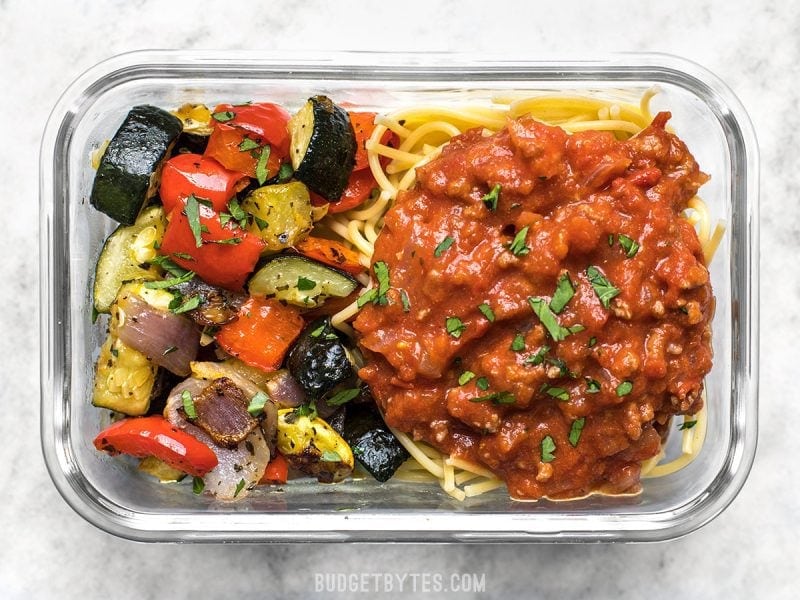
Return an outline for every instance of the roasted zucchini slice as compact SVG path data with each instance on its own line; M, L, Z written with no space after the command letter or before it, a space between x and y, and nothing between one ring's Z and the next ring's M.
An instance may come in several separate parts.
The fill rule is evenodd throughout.
M250 228L251 232L260 237L266 244L266 250L276 252L289 248L306 237L313 227L312 208L308 189L299 181L282 184L270 185L254 189L241 203L242 208L253 216L253 222Z
M93 290L94 309L100 313L108 313L122 284L127 281L138 280L154 280L160 278L160 269L147 263L157 255L156 246L163 237L165 226L163 209L159 206L153 206L144 210L134 225L118 227L107 239L97 261Z
M149 408L158 368L147 356L123 343L112 331L101 348L95 375L92 403L96 406L109 409L133 416L145 415Z
M157 107L142 105L133 108L109 143L98 167L90 199L93 206L110 217L125 225L133 224L147 200L155 194L162 165L182 130L182 123L179 118Z
M354 165L357 146L355 135L348 113L325 96L318 95L310 98L288 123L291 136L291 157L295 178L304 183L313 191L331 201L338 200L346 187Z
M353 472L354 460L351 449L341 436L326 422L318 417L311 418L306 415L300 415L296 409L280 409L278 413L277 436L277 449L285 457L292 467L315 477L322 483L339 482Z
M308 258L296 255L279 255L269 259L253 276L248 283L248 290L251 296L271 296L294 305L310 308L317 307L329 297L346 297L353 293L358 285L357 281L350 275Z
M332 326L328 317L313 321L301 334L289 352L286 365L290 373L311 399L318 399L337 386L355 377L355 371L347 349L334 328Z

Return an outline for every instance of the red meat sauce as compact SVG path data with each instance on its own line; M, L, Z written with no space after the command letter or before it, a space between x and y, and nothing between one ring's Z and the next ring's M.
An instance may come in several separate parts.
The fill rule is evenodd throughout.
M591 492L632 493L639 490L640 462L657 454L672 415L696 413L702 406L703 379L712 366L710 325L715 303L697 234L681 213L706 179L683 142L664 128L670 115L662 112L639 135L621 142L608 132L567 133L528 118L510 121L505 129L490 137L475 129L453 139L437 159L418 169L416 188L399 196L376 243L374 260L387 263L391 287L385 304L365 305L354 323L368 363L359 374L368 383L389 424L449 454L483 465L505 480L512 498L574 498ZM530 297L550 301L565 271L576 293L556 316L558 326L574 330L556 342L532 308ZM586 273L594 265L619 292L605 307ZM513 253L509 245L524 226L528 229L521 252ZM495 211L482 199L498 183L501 191ZM619 242L620 233L640 245L635 252ZM477 308L485 302L492 309L493 321ZM444 250L439 244L449 236L454 242ZM575 430L583 418L579 440Z

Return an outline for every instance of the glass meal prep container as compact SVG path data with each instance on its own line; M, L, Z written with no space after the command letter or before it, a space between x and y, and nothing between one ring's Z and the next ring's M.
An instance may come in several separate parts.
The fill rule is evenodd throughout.
M41 430L43 451L51 477L65 500L89 522L117 536L146 541L647 541L674 538L695 530L723 511L743 486L754 457L757 433L758 309L758 161L754 133L742 105L719 79L693 63L665 55L623 55L587 62L546 62L478 59L462 55L344 53L312 58L251 53L146 51L117 56L82 74L60 98L47 125L41 150ZM311 479L292 481L280 488L256 488L247 498L230 504L191 493L191 480L167 485L137 470L135 461L111 457L94 449L92 441L109 414L90 405L94 364L105 333L104 322L91 323L91 287L95 263L103 243L116 224L88 204L93 178L91 153L112 136L132 105L153 104L170 110L188 102L209 104L261 100L282 104L292 113L311 95L325 94L337 101L381 112L412 104L459 104L488 101L498 93L537 94L563 91L635 102L654 84L660 89L651 102L652 112L671 110L673 127L712 179L700 190L714 221L724 220L726 232L710 266L717 307L713 325L714 368L706 379L708 426L703 450L690 465L668 476L644 480L642 494L631 497L596 496L569 502L514 502L503 488L459 503L435 485L359 480L324 486ZM667 454L679 453L679 434L674 430Z

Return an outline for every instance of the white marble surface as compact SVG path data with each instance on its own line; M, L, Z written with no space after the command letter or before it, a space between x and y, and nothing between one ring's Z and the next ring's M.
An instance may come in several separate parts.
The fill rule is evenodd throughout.
M785 598L796 597L798 492L796 347L800 312L800 282L796 254L800 249L797 160L799 118L800 4L787 2L684 0L657 3L615 0L550 3L495 1L326 2L322 0L241 2L77 1L0 0L0 197L6 216L0 243L0 294L2 311L3 381L0 391L0 478L6 491L0 506L0 598L87 598L234 597L275 598L348 597L315 593L311 572L416 574L485 573L487 591L482 594L451 594L447 597L478 598ZM747 484L732 506L712 523L682 540L648 545L505 546L189 546L136 544L111 537L83 521L62 501L47 476L39 448L37 293L37 148L46 117L62 90L82 71L110 55L141 48L365 49L456 50L492 53L587 57L613 51L654 51L678 54L703 64L727 82L748 108L758 134L762 155L762 284L761 437L756 462ZM404 593L390 593L386 597L433 597L437 594L413 594L408 584Z

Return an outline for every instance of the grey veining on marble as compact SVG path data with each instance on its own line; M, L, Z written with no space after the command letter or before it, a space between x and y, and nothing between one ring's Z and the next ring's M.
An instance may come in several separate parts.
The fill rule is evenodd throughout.
M0 195L5 217L0 238L0 300L3 336L0 437L0 472L6 495L0 505L0 598L160 598L164 597L333 598L361 597L546 598L795 598L798 494L797 340L800 335L800 182L797 153L800 125L800 3L688 0L657 3L632 1L538 3L507 0L370 2L307 0L169 3L150 0L132 2L0 0ZM141 48L247 48L277 50L455 50L508 55L590 57L616 51L646 51L678 54L701 64L724 79L747 107L759 137L762 166L761 206L762 338L759 451L748 483L727 511L700 531L674 542L643 545L513 546L435 546L413 545L355 546L214 546L142 545L114 538L89 526L64 503L49 480L40 454L38 428L38 145L46 118L59 95L80 72L110 55ZM399 575L484 573L486 592L441 594L409 589L383 593L315 592L314 573Z

